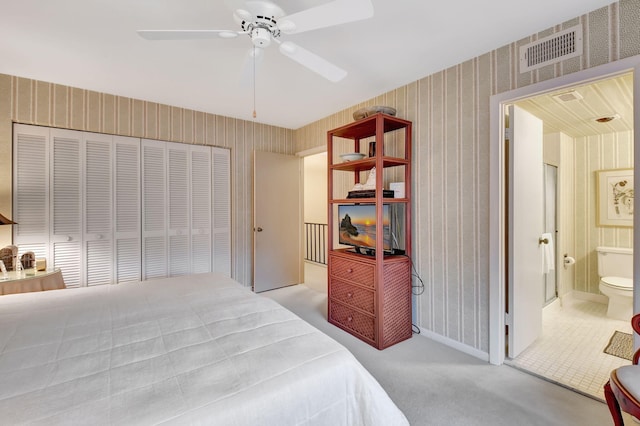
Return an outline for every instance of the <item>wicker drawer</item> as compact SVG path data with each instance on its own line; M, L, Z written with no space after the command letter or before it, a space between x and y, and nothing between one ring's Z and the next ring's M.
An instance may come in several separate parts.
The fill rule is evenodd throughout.
M375 343L375 318L359 312L347 306L331 300L330 306L329 319L339 324L357 334Z
M346 259L330 256L331 267L330 269L332 275L343 280L346 280L360 284L373 288L374 284L374 277L375 269L374 265L356 262Z
M336 300L348 305L353 306L375 315L374 292L360 287L355 286L334 278L331 279L331 297Z

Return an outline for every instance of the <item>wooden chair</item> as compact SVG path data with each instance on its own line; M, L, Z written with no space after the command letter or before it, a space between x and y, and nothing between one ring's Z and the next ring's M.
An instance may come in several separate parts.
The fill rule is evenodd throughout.
M605 398L613 419L615 426L624 426L624 422L622 416L622 411L627 413L640 420L640 366L638 366L638 361L640 357L640 348L635 353L632 360L632 365L623 366L612 371L609 381L605 384L604 388ZM633 329L636 333L640 334L640 314L636 314L631 321Z

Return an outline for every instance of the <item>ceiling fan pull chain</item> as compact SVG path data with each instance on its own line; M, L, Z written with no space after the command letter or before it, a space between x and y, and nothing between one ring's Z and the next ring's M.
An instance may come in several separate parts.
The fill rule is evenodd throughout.
M256 64L256 48L254 44L253 49L253 101L253 113L252 115L254 119L255 119L257 115L256 112L256 74L255 70Z

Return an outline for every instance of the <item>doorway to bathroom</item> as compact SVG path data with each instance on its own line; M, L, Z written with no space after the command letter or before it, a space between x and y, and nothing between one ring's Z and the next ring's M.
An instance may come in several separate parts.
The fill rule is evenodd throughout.
M490 361L497 364L518 362L528 357L532 364L539 364L556 353L561 358L555 359L547 372L528 371L589 395L589 389L581 389L587 378L595 376L594 367L599 362L604 372L603 384L613 368L592 358L601 355L611 336L610 332L597 328L606 323L603 313L593 307L606 309L606 299L598 290L596 245L633 246L634 233L632 228L596 227L596 197L595 180L596 170L627 168L633 168L634 140L638 138L633 131L634 115L634 85L637 94L639 84L633 80L633 72L640 68L640 58L636 57L542 83L492 98L492 136L502 134L503 117L493 117L493 112L506 110L508 105L517 105L544 116L545 147L556 160L543 162L557 167L557 216L554 276L557 280L557 298L553 297L552 285L545 286L544 279L540 278L540 310L547 303L542 317L541 336L533 339L533 345L545 344L542 351L533 356L531 347L526 347L519 356L509 359L504 351L508 340L504 332L513 312L500 315L500 309L507 307L507 272L511 266L506 257L506 232L508 220L505 195L494 191L494 206L497 217L491 226L504 231L497 232L492 243L492 275L491 284L495 296L491 310L492 330ZM545 343L545 338L552 333L548 323L556 324L564 333L560 340L568 341L573 337L576 343L596 341L595 336L601 334L604 341L594 350L579 347L563 348L557 343ZM574 135L572 128L581 124L596 129L601 123L596 118L602 118L608 130ZM506 173L492 166L492 186L497 189L506 187ZM496 145L492 158L493 165L509 163L505 148ZM618 102L614 98L621 92L620 102L628 104L630 112L617 113ZM588 106L594 94L606 101L599 107ZM597 383L591 396L602 400L602 385ZM581 331L571 328L571 323L587 325L587 329ZM595 317L602 315L594 324L586 320L584 316ZM555 313L564 315L549 321L547 313ZM580 360L586 360L586 370L579 371ZM558 114L557 107L568 110L568 115ZM557 376L564 371L571 375L570 379ZM613 327L625 329L629 325L624 322ZM625 359L608 356L618 362L629 363ZM519 332L516 327L507 331L515 334ZM574 224L568 222L574 216Z

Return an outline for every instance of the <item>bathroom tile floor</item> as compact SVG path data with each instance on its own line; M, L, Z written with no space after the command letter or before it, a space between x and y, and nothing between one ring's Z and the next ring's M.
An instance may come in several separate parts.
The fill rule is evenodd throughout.
M539 376L594 398L604 401L603 387L609 377L611 370L623 365L632 364L628 360L607 354L603 352L615 330L632 333L630 322L606 318L606 304L565 297L561 304L558 299L543 309L543 326L542 335L529 347L514 359L507 359L505 363Z

